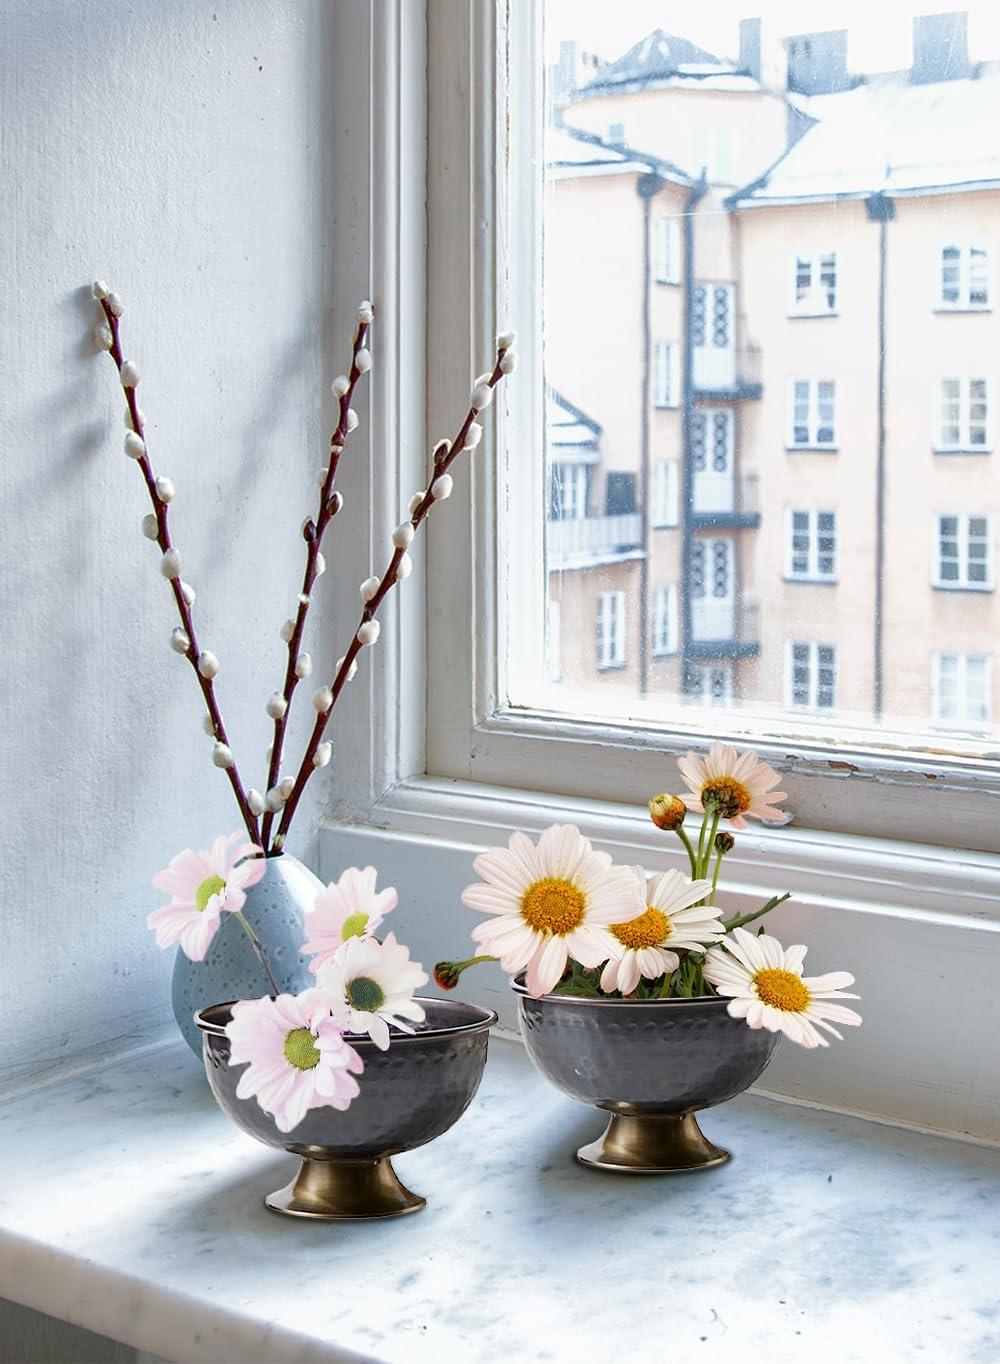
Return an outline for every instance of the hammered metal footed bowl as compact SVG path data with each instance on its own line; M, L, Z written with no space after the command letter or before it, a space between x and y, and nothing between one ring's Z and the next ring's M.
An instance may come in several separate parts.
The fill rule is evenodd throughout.
M557 996L530 997L520 977L511 984L517 996L520 1027L530 1057L539 1071L558 1088L575 1099L609 1111L612 1115L603 1136L579 1149L576 1156L584 1165L620 1173L657 1174L705 1169L729 1161L731 1153L711 1143L700 1130L694 1113L739 1095L758 1079L774 1053L780 1034L750 1029L743 1020L728 1016L726 999L711 997L638 1001Z
M239 1099L235 1090L245 1066L229 1067L230 1042L223 1031L231 1016L232 1003L214 1005L194 1015L203 1036L203 1055L209 1082L220 1107L237 1126L264 1144L301 1156L301 1167L291 1183L266 1197L267 1208L287 1215L324 1220L364 1219L399 1215L424 1208L426 1200L405 1187L394 1173L390 1157L420 1146L443 1134L462 1116L479 1087L486 1060L489 1028L497 1021L497 1014L467 1003L421 998L427 1016L413 1035L394 1032L389 1050L383 1053L367 1038L349 1038L364 1062L360 1094L343 1113L329 1107L312 1109L290 1133L282 1133L254 1099Z

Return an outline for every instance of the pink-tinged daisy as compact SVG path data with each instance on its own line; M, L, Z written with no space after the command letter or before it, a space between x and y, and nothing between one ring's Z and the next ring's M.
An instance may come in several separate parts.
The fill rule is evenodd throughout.
M409 1034L416 1030L405 1021L420 1022L426 1017L423 1007L413 999L414 991L429 979L419 963L410 961L409 948L397 942L391 932L382 943L374 938L352 937L342 944L331 961L317 973L317 984L335 1018L344 1030L353 1033L367 1033L380 1051L388 1049L390 1041L389 1024Z
M317 894L313 909L305 915L309 939L300 950L314 955L309 968L315 973L333 959L338 949L350 938L371 936L383 921L384 917L396 907L399 897L392 886L376 893L377 871L370 866L363 869L349 868L343 872L338 882L329 884Z
M171 896L170 904L149 913L146 926L155 931L157 947L165 948L177 943L191 960L201 962L218 928L222 911L239 912L244 906L247 890L262 878L266 864L260 848L249 842L238 832L228 837L220 835L209 850L197 852L187 849L176 855L166 869L160 871L153 879L153 886Z
M690 752L678 761L679 769L691 792L680 797L690 810L701 813L707 809L730 821L736 829L746 829L746 816L769 822L781 822L786 814L775 805L786 798L786 792L774 790L781 779L771 766L760 761L752 749L740 755L729 745L713 741L706 759Z
M594 851L589 841L573 825L553 825L543 832L536 847L522 832L512 833L507 848L492 849L475 858L474 869L483 881L465 888L461 899L468 908L493 917L473 929L472 936L484 953L498 957L503 970L513 974L526 968L527 991L536 998L549 993L562 977L571 958L588 969L600 966L617 952L618 943L609 926L634 919L645 910L644 892L631 867L613 865L609 854Z
M279 1130L289 1132L299 1124L310 1109L328 1106L344 1111L361 1090L354 1076L363 1072L363 1060L345 1040L320 992L314 988L295 996L287 994L236 1003L225 1030L230 1042L230 1066L248 1065L238 1082L237 1095L241 1100L255 1096L261 1108L272 1115Z
M855 981L849 972L835 972L816 977L803 977L801 973L807 948L798 944L784 949L776 938L765 935L756 936L738 926L722 945L710 948L702 971L722 996L730 996L728 1011L731 1016L745 1018L750 1028L784 1032L794 1041L810 1049L829 1045L817 1028L842 1038L829 1020L848 1026L859 1026L863 1021L857 1012L835 1001L859 998L843 991Z
M712 893L711 881L691 879L675 869L647 879L641 866L632 869L645 892L646 911L630 921L611 925L611 932L616 940L615 952L602 971L600 986L607 994L616 990L625 995L633 993L640 978L653 979L676 970L679 964L678 949L698 951L723 938L725 931L714 906L697 903Z

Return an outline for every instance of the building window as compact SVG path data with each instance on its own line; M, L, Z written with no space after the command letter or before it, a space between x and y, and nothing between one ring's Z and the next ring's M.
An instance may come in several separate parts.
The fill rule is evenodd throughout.
M612 122L608 124L607 135L608 142L614 145L620 145L625 143L626 139L626 132L624 122Z
M984 654L936 652L932 655L931 686L933 722L944 726L968 729L988 729L991 723L991 656Z
M945 309L969 310L986 309L989 305L989 260L986 248L978 245L947 244L942 248L940 270L940 306Z
M685 697L694 704L712 706L727 706L733 703L733 669L731 663L704 665L691 665L685 684Z
M940 417L937 450L984 451L988 449L988 391L986 378L943 378L940 385Z
M831 380L796 379L791 382L788 442L791 447L818 448L834 448L836 444L835 397L835 383Z
M657 341L654 350L654 405L659 408L667 408L679 406L679 346L677 342Z
M837 672L837 651L834 645L791 640L787 642L786 667L786 705L797 710L833 710L836 706Z
M977 590L993 590L991 518L983 516L961 514L937 516L936 521L935 573L932 582L938 588Z
M597 666L600 671L625 667L625 643L626 597L624 591L618 590L601 593L598 598L597 621Z
M835 581L837 573L837 513L830 511L806 510L787 510L786 515L786 578L810 581Z
M655 224L655 277L658 283L677 284L681 283L680 256L681 248L680 221L679 217L663 215L657 218Z
M653 635L653 656L658 658L674 654L678 651L678 609L677 588L675 584L656 588L654 596Z
M679 521L678 492L679 483L678 461L671 459L660 459L654 463L653 474L652 524L657 528L678 526Z
M586 464L552 463L550 474L550 498L549 519L555 521L583 519L587 511L588 477L589 470Z
M804 316L821 316L835 313L837 305L837 272L836 253L799 253L795 256L793 308L794 314Z

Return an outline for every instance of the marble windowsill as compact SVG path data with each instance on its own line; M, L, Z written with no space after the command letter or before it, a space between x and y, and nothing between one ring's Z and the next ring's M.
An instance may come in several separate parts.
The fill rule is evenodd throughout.
M288 1179L295 1158L266 1150L235 1130L217 1108L189 1052L175 1043L0 1104L0 1295L171 1360L281 1364L352 1360L402 1364L611 1360L625 1353L684 1360L716 1352L751 1360L899 1361L920 1358L993 1364L1000 1356L1000 1152L747 1096L704 1116L706 1133L737 1154L729 1165L694 1176L652 1179L599 1175L576 1165L571 1153L600 1130L601 1117L555 1092L535 1073L517 1043L494 1037L484 1086L466 1117L444 1139L396 1160L404 1181L429 1197L427 1211L395 1222L303 1225L268 1214L260 1199Z

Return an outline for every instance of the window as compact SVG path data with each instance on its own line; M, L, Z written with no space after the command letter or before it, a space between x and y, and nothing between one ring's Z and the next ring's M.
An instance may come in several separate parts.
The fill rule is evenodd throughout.
M932 657L931 693L932 699L932 716L935 723L945 726L975 730L989 729L991 719L991 657L987 654L935 652Z
M733 669L731 664L724 664L694 665L690 668L686 681L685 696L690 702L701 705L714 706L727 706L733 703Z
M987 382L986 378L945 378L940 381L940 408L938 450L983 451L988 450L988 405Z
M557 462L552 464L550 476L550 502L549 519L556 521L582 519L587 514L588 466L579 462L573 464Z
M597 665L599 670L606 670L625 667L625 637L626 599L624 591L617 590L601 593L598 598L597 619Z
M941 249L940 278L940 306L944 309L967 310L981 310L989 307L989 264L987 249L980 245L966 245L948 244Z
M678 616L677 589L675 584L656 588L654 599L653 630L653 657L662 657L674 654L678 651Z
M802 510L787 510L786 515L786 562L785 573L787 578L811 581L835 581L837 573L837 513L830 511Z
M653 477L652 525L657 528L674 527L679 524L678 505L678 461L673 459L659 459L654 464Z
M610 122L607 127L607 138L608 142L614 145L624 144L626 140L625 124L622 122Z
M831 380L796 379L792 381L790 388L790 405L788 443L791 447L818 448L834 448L836 443L835 412L835 383Z
M941 515L936 518L935 572L932 580L934 587L941 588L989 591L993 586L991 518L983 516L962 514L958 515Z
M657 283L679 284L681 280L681 267L680 262L681 246L680 219L675 216L659 216L655 223L655 271Z
M794 260L794 282L793 313L802 316L821 316L835 313L837 306L837 270L836 253L798 253Z
M659 408L677 407L679 400L679 346L677 342L659 341L655 343L654 362L654 405Z
M546 679L552 683L559 683L562 678L561 655L561 604L558 600L548 599L546 603L545 658Z
M833 710L836 705L837 673L837 651L835 646L806 641L788 640L786 648L786 703L790 708L810 710Z

